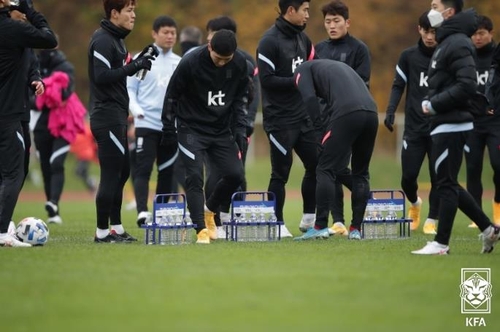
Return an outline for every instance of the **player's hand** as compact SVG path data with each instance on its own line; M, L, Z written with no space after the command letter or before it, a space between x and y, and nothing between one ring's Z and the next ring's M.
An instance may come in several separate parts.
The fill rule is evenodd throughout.
M395 115L391 113L386 113L386 116L384 122L385 127L391 132L393 132L394 128L393 127L395 119Z

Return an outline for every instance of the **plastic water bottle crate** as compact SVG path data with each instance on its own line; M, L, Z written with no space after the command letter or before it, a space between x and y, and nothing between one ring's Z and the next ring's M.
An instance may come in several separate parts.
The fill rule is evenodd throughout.
M371 192L369 200L366 209L364 219L362 225L362 237L365 239L397 239L410 237L410 227L411 219L406 219L405 196L401 190L376 190Z
M283 221L277 221L275 213L275 204L276 202L274 193L270 192L237 192L233 194L231 202L231 218L229 222L222 222L226 232L226 240L230 241L245 242L265 242L281 240L280 225L284 225Z
M193 237L195 225L186 216L186 200L184 194L175 193L173 194L161 194L155 196L153 204L153 220L141 226L145 231L145 244L172 245L178 245L191 243Z

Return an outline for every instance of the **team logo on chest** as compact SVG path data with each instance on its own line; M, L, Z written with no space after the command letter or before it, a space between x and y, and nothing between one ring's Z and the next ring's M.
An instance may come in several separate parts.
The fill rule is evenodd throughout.
M223 90L219 90L215 95L213 91L209 91L208 94L208 106L224 106L225 104L226 103L222 100L225 96L225 94L221 91Z
M298 55L296 59L292 59L292 73L294 73L297 67L304 62L304 59L303 59L299 56Z

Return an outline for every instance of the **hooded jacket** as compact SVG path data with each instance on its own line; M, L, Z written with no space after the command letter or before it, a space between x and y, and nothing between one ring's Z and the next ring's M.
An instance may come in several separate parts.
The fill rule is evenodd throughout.
M475 48L470 38L477 29L477 22L476 13L472 8L458 13L443 22L442 26L437 29L436 38L438 44L431 60L428 75L429 92L428 97L436 114L432 117L432 129L442 124L455 124L472 122L474 118L470 111L469 101L474 97L477 87L477 79L475 59Z
M308 116L300 93L295 87L293 76L296 68L301 64L316 57L314 48L310 40L303 31L304 27L293 25L280 16L272 27L266 31L259 43L257 50L257 63L261 87L264 127L267 132L288 128L300 128Z

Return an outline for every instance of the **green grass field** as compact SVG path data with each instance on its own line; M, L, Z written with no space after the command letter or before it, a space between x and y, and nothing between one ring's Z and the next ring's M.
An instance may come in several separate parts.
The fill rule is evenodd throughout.
M80 199L62 199L61 207L64 225L50 225L50 241L46 246L26 249L0 248L0 292L3 303L0 310L0 331L254 331L466 331L465 317L484 317L487 326L475 329L497 332L500 325L500 247L490 255L479 254L481 243L477 236L478 232L467 228L468 221L460 212L457 217L451 242L451 255L438 257L417 257L409 254L433 238L419 232L404 240L368 240L355 242L333 236L328 240L297 243L288 239L275 243L235 243L218 241L208 246L194 245L178 246L147 246L142 243L106 245L92 243L95 228L94 205L90 195L82 191ZM461 315L460 310L461 268L480 268L491 267L493 291L491 315ZM372 163L372 189L398 188L400 168L392 159L379 158ZM263 190L267 186L269 167L267 161L249 165L248 175L251 190ZM30 215L45 218L42 199L24 198L19 201L14 217L16 221ZM297 236L301 212L301 201L291 195L286 204L286 220L291 231ZM135 212L123 210L123 221L129 232L143 239L143 231L135 226ZM491 172L485 174L485 211L491 214ZM288 187L296 192L299 187L300 166L297 162ZM68 171L68 191L81 190L82 186L74 180ZM29 183L25 190L31 194L37 190Z

